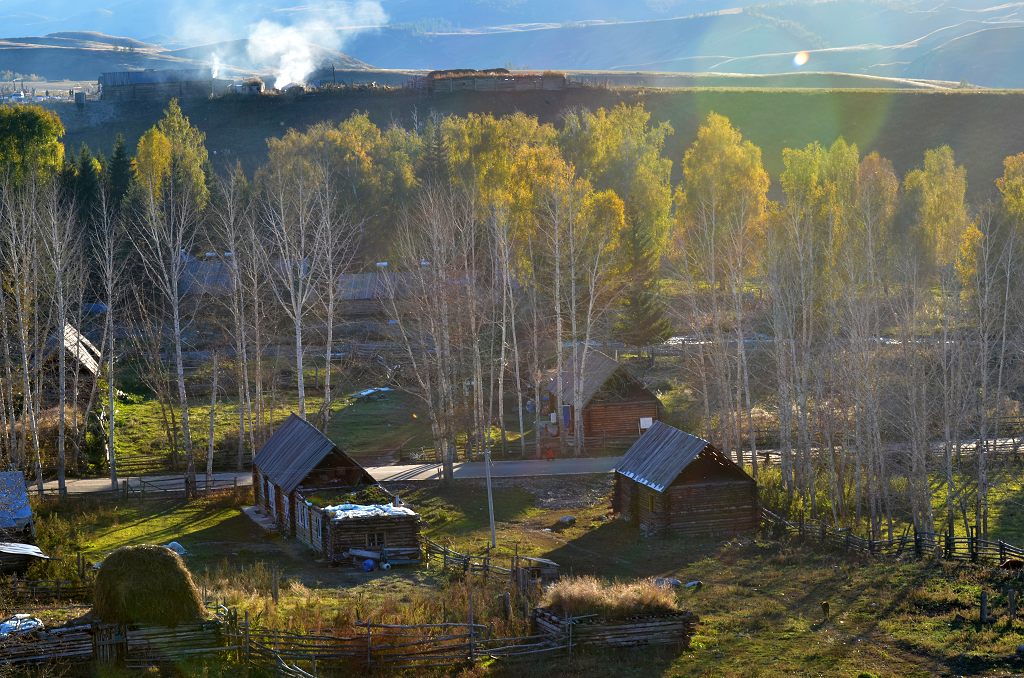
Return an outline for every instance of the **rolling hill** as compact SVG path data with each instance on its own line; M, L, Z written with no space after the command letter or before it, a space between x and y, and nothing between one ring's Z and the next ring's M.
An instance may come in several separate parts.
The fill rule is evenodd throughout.
M273 71L273 63L254 58L247 49L247 41L241 40L179 50L173 50L129 38L110 36L92 32L65 32L36 37L0 39L0 71L10 71L26 75L33 74L48 80L95 80L101 72L131 70L212 67L216 54L223 78ZM316 65L349 70L366 69L368 65L335 50L311 46L312 57Z
M273 41L276 32L312 33L319 47L316 58L350 70L369 64L386 69L482 68L498 66L534 69L786 74L807 71L963 82L986 87L1024 87L1024 4L989 0L647 0L632 2L613 0L357 0L340 5L271 0L200 3L129 0L102 4L97 0L0 0L0 30L9 35L44 35L40 38L9 38L0 43L0 68L57 77L94 77L100 69L142 67L158 68L212 61L214 55L240 71L258 71L265 65L251 59L248 44L256 27L269 24ZM810 56L806 64L795 65L794 55L805 50Z

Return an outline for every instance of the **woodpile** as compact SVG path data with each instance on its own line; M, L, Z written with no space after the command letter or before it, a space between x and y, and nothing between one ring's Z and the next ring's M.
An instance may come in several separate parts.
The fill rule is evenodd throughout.
M571 646L620 647L665 644L678 644L683 647L688 647L699 620L695 614L686 611L653 615L641 615L625 619L608 620L594 615L575 617L561 617L549 609L535 608L533 619L537 632L546 635L555 643L567 643Z

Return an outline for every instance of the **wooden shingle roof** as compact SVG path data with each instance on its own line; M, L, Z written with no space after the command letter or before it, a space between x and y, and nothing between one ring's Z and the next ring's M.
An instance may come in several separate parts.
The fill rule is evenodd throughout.
M617 361L602 352L592 349L587 351L583 364L583 377L581 387L584 407L586 406L615 373L622 367ZM559 394L557 375L553 375L548 382L546 387L549 393L555 395L560 403L569 404L573 401L574 376L577 372L576 361L570 356L563 365L561 389Z
M290 493L300 486L304 479L326 458L333 453L340 455L345 463L361 470L364 476L363 480L371 484L376 482L363 467L343 452L327 436L293 412L275 431L259 451L254 459L254 464L258 470L285 493Z
M710 442L661 422L654 422L653 426L644 433L628 450L617 468L616 472L658 492L664 492L688 466L696 460L706 450L714 455L715 461L724 466L735 467L735 471L745 475L744 471L733 462L719 452Z

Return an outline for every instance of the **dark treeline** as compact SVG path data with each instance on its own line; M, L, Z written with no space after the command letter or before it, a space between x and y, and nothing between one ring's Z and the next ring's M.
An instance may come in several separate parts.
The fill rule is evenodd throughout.
M1024 213L1024 156L1007 157L997 204L967 205L967 176L947 146L926 152L919 167L900 178L886 159L843 142L785 150L782 175L769 178L759 150L722 116L710 114L682 158L665 157L668 123L654 124L641 106L569 111L555 127L527 115L442 117L382 130L363 115L268 140L268 161L250 177L237 167L212 167L202 136L174 104L132 151L119 142L109 160L81 149L64 157L59 119L37 108L0 109L0 219L3 223L0 301L0 426L6 463L41 480L44 455L53 455L62 482L70 455L75 469L89 435L106 445L111 478L117 479L112 408L121 360L128 360L162 405L168 444L195 483L194 429L184 355L198 347L228 358L238 409L238 464L266 431L271 375L267 349L288 345L298 412L326 427L332 404L331 367L345 309L338 278L387 259L385 307L404 368L395 383L423 400L438 453L450 475L458 439L539 454L540 404L544 375L585 363L597 346L626 346L642 354L674 335L682 353L677 376L687 397L686 423L752 469L773 502L883 534L908 521L921 531L954 522L987 533L989 497L1005 468L993 452L1008 418L1018 414L1022 317L1018 235ZM59 327L81 325L83 309L98 304L106 307L97 348L103 377L82 394L73 351L56 351L56 372L40 359ZM196 279L194 262L211 252L224 272L214 289ZM40 420L55 408L58 427L51 451L40 440ZM588 445L578 421L573 439L562 433L562 452L580 454ZM583 411L581 369L567 386L577 419ZM758 450L768 439L778 464L766 469ZM311 393L306 373L326 368ZM769 200L773 180L783 199Z

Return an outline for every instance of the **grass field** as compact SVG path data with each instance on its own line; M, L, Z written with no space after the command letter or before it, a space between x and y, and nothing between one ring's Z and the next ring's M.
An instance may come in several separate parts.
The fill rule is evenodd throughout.
M567 488L564 482L510 481L495 489L498 544L496 563L513 552L550 557L563 566L563 572L623 580L657 576L703 581L700 591L678 590L682 606L697 613L702 621L690 651L663 649L575 655L571 664L559 656L549 664L506 666L499 662L479 668L469 675L671 676L861 676L1003 675L1024 669L1014 652L1024 640L1024 623L1010 624L1005 615L1005 588L1023 586L1011 573L991 568L907 560L857 558L794 543L747 538L721 544L643 540L634 528L608 518L607 481L585 477ZM239 512L247 498L229 496L190 503L178 500L110 504L79 500L59 507L49 502L38 507L41 545L71 562L77 550L96 561L121 544L181 542L191 554L185 558L210 597L249 611L263 624L298 630L322 631L348 624L356 615L377 614L382 618L427 621L442 614L459 615L466 584L433 570L407 568L369 574L314 562L299 543L265 534ZM483 552L489 535L484 490L479 483L467 482L447 490L433 484L393 486L425 518L424 534L462 551ZM981 588L989 590L996 622L981 626L977 621ZM270 572L276 567L284 577L280 604L269 601ZM561 515L575 515L576 525L562 531L550 529ZM830 603L831 618L824 620L821 601ZM61 608L49 611L50 616L73 612ZM543 507L553 494L560 505Z

